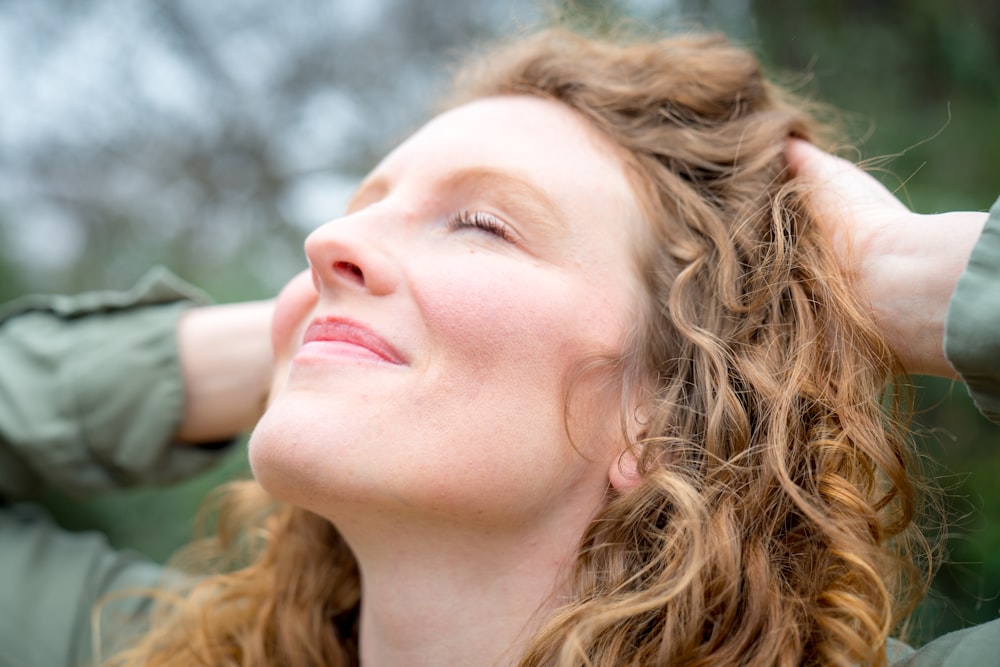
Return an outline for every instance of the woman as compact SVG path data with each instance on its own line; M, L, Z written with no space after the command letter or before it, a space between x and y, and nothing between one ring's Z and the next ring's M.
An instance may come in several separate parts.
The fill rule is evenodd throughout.
M305 243L311 271L291 282L278 299L272 331L277 368L269 408L251 436L250 457L257 481L230 491L221 516L222 545L247 557L246 567L197 579L182 598L169 598L149 630L111 664L597 664L886 664L886 639L924 588L912 558L926 549L914 528L915 494L906 439L879 397L899 365L879 325L911 371L946 369L939 346L911 346L943 316L895 319L885 303L853 293L848 278L872 295L884 294L879 267L862 261L843 277L834 256L851 257L817 225L806 182L790 178L784 152L788 137L815 138L817 128L802 107L763 80L752 56L715 38L690 37L620 48L556 32L521 41L471 72L458 103L397 148L364 181L344 217L318 228ZM946 302L963 263L959 262L921 299L934 306ZM967 255L985 216L963 217L955 258ZM852 239L864 258L875 257L896 227ZM791 156L809 170L809 148L795 146ZM886 217L910 215L881 200Z

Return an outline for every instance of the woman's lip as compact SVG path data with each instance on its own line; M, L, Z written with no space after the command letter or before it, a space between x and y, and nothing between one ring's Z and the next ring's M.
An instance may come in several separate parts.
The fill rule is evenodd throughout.
M329 343L329 352L339 354L354 348L362 356L366 356L365 351L386 362L397 365L405 364L404 358L393 346L362 324L348 319L330 317L316 319L306 328L302 342L303 347L315 342L318 352L323 352L323 343Z

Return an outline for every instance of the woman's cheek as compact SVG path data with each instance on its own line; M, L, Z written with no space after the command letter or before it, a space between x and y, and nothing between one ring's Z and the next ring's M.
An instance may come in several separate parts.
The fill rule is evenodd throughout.
M567 303L567 288L558 278L543 270L525 270L524 264L517 264L505 271L485 260L481 263L451 265L445 270L428 272L421 280L412 282L414 296L426 324L432 335L448 345L452 354L464 356L471 364L487 366L502 362L508 363L536 356L552 346L560 337L572 337L576 315Z

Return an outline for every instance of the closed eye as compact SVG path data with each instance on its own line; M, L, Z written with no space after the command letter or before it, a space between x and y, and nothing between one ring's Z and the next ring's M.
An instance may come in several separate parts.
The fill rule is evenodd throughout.
M462 210L451 215L448 220L448 228L450 232L462 229L478 229L494 235L513 245L516 241L508 225L501 219L487 212Z

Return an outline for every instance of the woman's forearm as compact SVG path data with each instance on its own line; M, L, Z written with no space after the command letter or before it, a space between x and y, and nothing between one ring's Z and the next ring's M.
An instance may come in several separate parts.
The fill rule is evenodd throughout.
M911 215L895 224L885 224L873 235L860 263L859 274L879 324L900 356L908 372L951 377L956 375L945 356L943 344L946 318L951 297L985 223L987 214L977 212L955 212L932 215Z
M182 421L177 437L179 441L193 444L224 440L250 428L262 412L271 377L272 355L270 340L270 327L273 301L258 301L190 309L182 316L178 329L181 362L185 386L185 404Z

